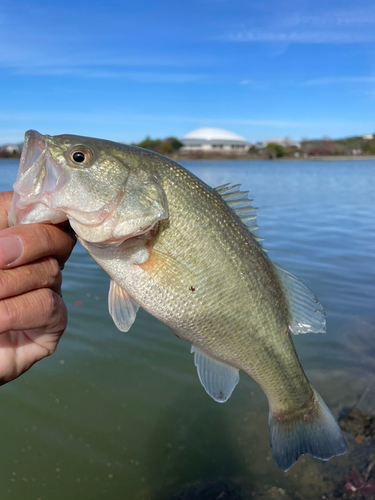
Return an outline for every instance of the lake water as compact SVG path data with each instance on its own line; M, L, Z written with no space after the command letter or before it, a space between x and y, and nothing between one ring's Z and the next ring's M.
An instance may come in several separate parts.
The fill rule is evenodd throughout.
M224 405L217 404L207 395L198 380L189 345L175 337L170 330L142 310L128 333L121 333L114 326L107 310L108 277L78 245L64 271L64 296L69 312L69 325L55 354L34 366L27 374L1 388L1 414L0 498L19 500L109 499L114 500L222 499L279 498L307 499L328 498L352 466L362 448L348 435L350 453L325 463L305 456L285 475L273 464L268 445L268 403L261 389L244 373L230 400ZM305 371L336 417L346 408L356 406L367 412L374 410L375 350L375 160L340 162L205 161L183 162L186 167L212 186L228 182L244 184L258 208L260 231L271 258L300 277L322 302L327 315L327 334L298 336L293 339ZM11 189L18 167L17 160L1 160L0 165L0 190Z

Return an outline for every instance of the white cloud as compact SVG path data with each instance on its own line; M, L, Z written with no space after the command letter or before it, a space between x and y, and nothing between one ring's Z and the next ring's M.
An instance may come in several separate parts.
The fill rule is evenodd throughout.
M113 70L88 68L66 67L44 66L40 67L16 69L13 71L17 75L25 75L30 76L34 75L43 76L61 76L87 78L97 78L101 79L112 78L142 83L184 83L201 82L207 79L207 75L202 75L190 73L148 72L132 72Z
M265 89L269 87L269 82L263 81L254 80L248 79L244 79L239 82L239 84L242 86L251 86L251 88L256 89Z
M328 31L296 31L292 32L252 31L243 31L234 34L230 34L219 37L220 40L232 42L277 42L307 44L350 44L371 42L375 42L375 31L370 33L357 33L341 31L340 32Z
M311 12L298 11L292 12L286 8L279 12L267 11L267 24L247 25L248 29L244 29L222 35L219 39L234 42L273 42L289 44L349 44L375 42L375 8L344 10L329 10L329 4L327 9Z
M52 112L22 112L14 113L0 112L0 120L12 124L17 123L16 127L2 130L0 132L13 131L24 131L18 127L19 122L36 122L49 121L54 123L65 122L78 123L107 122L112 123L119 122L130 125L136 122L144 123L153 122L195 123L209 126L216 125L241 125L267 127L303 128L322 125L321 121L270 119L233 118L221 117L217 118L188 116L182 115L166 115L130 114L124 110L120 109L115 112L106 113L90 111L80 112L75 111L60 112L56 111ZM339 121L325 121L325 125L333 127L340 126L351 126L359 128L375 127L375 120L370 121L352 120L341 120Z
M40 50L32 46L25 47L0 41L0 67L6 68L8 72L20 76L68 76L84 78L95 78L99 79L112 78L143 83L187 83L207 80L210 76L198 73L200 68L209 68L215 64L215 57L193 56L181 54L174 56L159 54L120 56L105 53L87 54L83 53L70 55L51 54L48 48ZM194 68L197 72L192 72L189 68Z
M265 120L243 119L214 119L212 120L205 120L206 122L234 124L245 125L263 126L270 127L299 127L308 126L311 124L307 122L295 121L273 120Z
M320 85L342 84L351 83L365 84L370 83L375 83L375 77L357 76L349 76L347 77L325 77L306 81L304 84L309 86Z
M72 68L79 67L140 67L144 66L153 67L204 67L211 66L216 63L215 57L193 56L189 56L181 54L177 57L159 54L150 55L128 56L113 56L113 54L101 53L96 53L95 56L83 53L79 54L75 53L61 56L54 54L49 54L47 48L44 52L36 48L7 44L3 43L0 46L0 62L9 67L33 68L38 67Z
M343 27L361 25L375 24L375 13L374 9L369 9L365 10L341 11L334 11L320 12L319 15L305 14L296 13L288 16L281 20L281 24L287 26L335 27L336 26Z

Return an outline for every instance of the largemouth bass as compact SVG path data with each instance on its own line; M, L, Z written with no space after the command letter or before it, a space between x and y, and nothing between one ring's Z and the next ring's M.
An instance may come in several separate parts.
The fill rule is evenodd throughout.
M213 189L175 162L153 152L109 141L69 135L50 136L28 131L26 137L9 217L9 224L45 222L60 223L68 219L82 244L93 258L110 276L109 309L116 326L123 331L129 331L140 306L169 327L178 336L191 344L200 381L209 395L218 402L226 402L238 382L240 369L246 372L262 387L269 400L270 445L275 463L286 472L303 453L324 460L345 453L346 444L339 427L322 399L310 384L300 364L291 339L291 333L324 332L325 314L318 300L299 279L271 261L262 247L257 232L255 208L238 186L226 185Z

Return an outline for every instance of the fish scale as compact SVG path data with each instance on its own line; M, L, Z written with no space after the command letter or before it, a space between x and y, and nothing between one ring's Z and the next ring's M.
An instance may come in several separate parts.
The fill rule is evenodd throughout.
M209 312L209 316L219 322L221 334L224 342L231 337L231 332L236 329L235 336L241 340L235 344L230 357L237 358L243 370L250 371L248 354L241 356L246 350L237 348L237 343L245 344L252 343L252 333L256 334L252 325L262 325L262 330L268 334L266 338L270 339L272 332L281 328L287 329L288 320L286 306L282 312L280 324L276 325L275 314L268 313L265 305L266 295L271 295L269 300L273 303L275 294L282 303L283 297L277 281L273 288L267 287L266 272L260 272L259 267L267 268L267 259L246 228L241 227L240 223L217 195L201 185L202 194L198 193L199 202L194 199L196 212L183 215L161 235L154 248L179 255L181 246L190 249L183 256L184 263L196 273L203 268L206 275L210 276L211 286L206 285L203 290L198 290L201 303L197 304L194 313L200 326L207 323L200 320L201 310ZM191 238L189 224L191 215L195 216L202 231L201 237L195 233L196 243L193 248L184 241L186 233ZM176 201L182 197L182 190L173 192L165 184L168 200L172 199L169 217L173 218L174 196ZM212 220L221 221L220 230L210 231ZM237 328L233 329L233 324L238 324ZM190 182L194 183L195 179L191 177ZM222 315L225 320L218 321ZM208 266L204 269L204 260ZM262 281L266 281L262 290ZM186 200L187 207L191 200ZM177 184L172 181L169 186Z
M325 332L325 314L318 300L298 278L271 261L262 246L257 230L255 209L240 186L227 184L213 189L175 162L155 153L109 141L69 135L50 137L30 130L26 137L9 218L9 223L60 222L66 218L91 256L110 275L109 310L118 328L123 331L129 331L139 306L172 329L175 334L191 344L199 379L209 395L218 402L226 402L239 380L239 369L245 371L259 383L269 399L270 446L276 464L285 471L304 453L324 460L345 453L346 445L338 425L320 396L309 383L297 357L290 333ZM73 158L78 150L79 163Z

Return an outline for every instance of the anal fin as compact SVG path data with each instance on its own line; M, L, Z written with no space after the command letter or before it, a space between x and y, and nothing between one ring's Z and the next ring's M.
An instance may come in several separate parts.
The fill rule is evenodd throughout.
M239 370L226 364L216 360L192 346L191 352L194 352L194 361L197 368L199 379L208 394L216 401L222 403L228 400L239 380Z
M128 332L135 320L139 307L129 295L113 280L111 280L108 298L108 303L109 311L116 326L121 331Z

